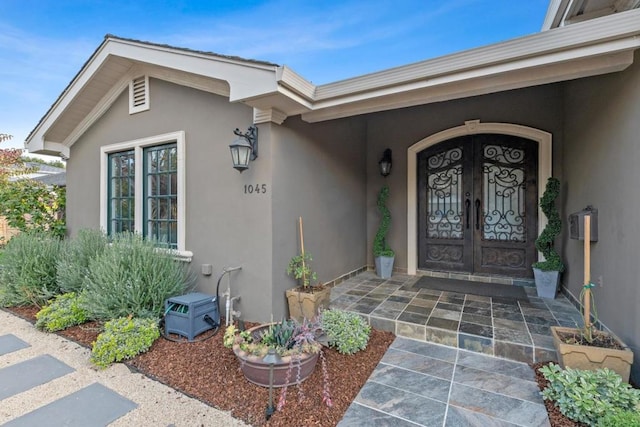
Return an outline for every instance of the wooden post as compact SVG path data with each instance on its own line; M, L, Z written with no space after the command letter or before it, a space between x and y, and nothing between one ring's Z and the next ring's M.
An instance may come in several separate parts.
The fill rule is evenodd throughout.
M585 215L584 218L584 285L586 286L583 293L584 297L583 301L585 330L588 334L591 329L590 314L591 293L590 282L590 224L591 220L590 215Z
M303 282L303 287L305 286L306 280L305 256L304 246L303 229L302 217L299 217L300 242L302 258L303 278L302 276Z

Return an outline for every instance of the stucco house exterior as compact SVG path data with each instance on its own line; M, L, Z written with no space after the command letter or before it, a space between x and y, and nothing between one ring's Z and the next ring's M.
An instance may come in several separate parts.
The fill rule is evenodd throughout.
M375 201L382 184L389 184L392 219L389 244L396 252L396 271L415 275L427 269L506 277L514 282L531 277L530 264L538 258L532 242L545 224L537 203L548 177L557 176L562 182L560 206L565 225L568 214L592 205L599 211L599 241L592 245L591 265L600 320L635 350L634 379L640 380L640 267L637 256L640 252L640 89L640 10L638 1L586 1L552 0L541 33L316 87L289 67L108 35L28 137L25 145L31 153L54 154L67 159L67 225L72 236L83 228L102 228L109 233L130 229L166 240L198 275L197 288L204 292L215 292L217 274L225 267L241 265L243 270L231 274L232 294L241 296L237 306L246 320L262 321L286 315L285 290L296 285L285 273L289 259L299 252L297 218L304 217L305 249L312 254L321 282L337 281L373 266L372 242L379 219ZM229 149L235 127L243 132L254 124L258 130L259 155L242 174L231 168ZM569 239L567 226L558 245L568 267L562 279L566 292L577 299L582 285L582 242ZM387 147L393 151L392 173L383 179L378 163ZM206 265L212 265L213 275L201 274Z

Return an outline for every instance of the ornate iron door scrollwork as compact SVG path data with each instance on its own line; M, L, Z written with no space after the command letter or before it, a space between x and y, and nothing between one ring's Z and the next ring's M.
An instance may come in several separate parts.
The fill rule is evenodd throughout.
M537 232L537 143L519 137L483 134L455 138L423 151L418 157L418 227L420 234L418 241L419 267L428 269L505 274L517 277L527 277L531 275L530 264L536 260L534 242Z

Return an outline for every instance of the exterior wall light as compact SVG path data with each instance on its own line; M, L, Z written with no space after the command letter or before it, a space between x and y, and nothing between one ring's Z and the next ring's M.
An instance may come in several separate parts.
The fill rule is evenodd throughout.
M382 158L379 162L380 170L380 172L383 177L387 177L390 174L392 166L392 150L387 148L384 152Z
M258 157L258 131L256 126L249 126L247 133L242 133L237 127L233 133L239 137L231 144L229 146L233 163L233 167L240 172L248 169L249 161L254 160Z

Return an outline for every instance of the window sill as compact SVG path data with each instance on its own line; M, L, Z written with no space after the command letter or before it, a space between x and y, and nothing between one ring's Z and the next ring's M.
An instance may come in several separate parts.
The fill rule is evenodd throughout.
M182 251L173 249L169 249L157 248L156 250L170 255L175 259L173 260L189 263L192 261L193 253L190 251Z

